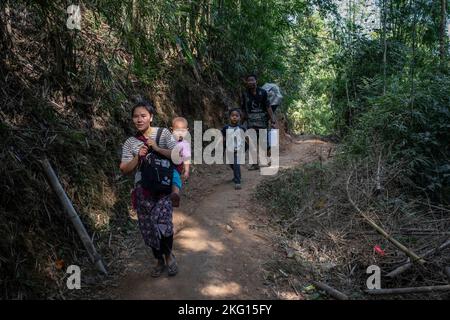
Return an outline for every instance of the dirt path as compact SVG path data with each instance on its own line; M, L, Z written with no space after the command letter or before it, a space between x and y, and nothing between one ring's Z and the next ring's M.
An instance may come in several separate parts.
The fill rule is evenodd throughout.
M267 235L263 235L253 226L267 224L267 217L252 212L251 193L256 186L264 177L257 171L249 171L242 166L243 188L239 191L234 190L234 186L231 182L232 172L224 166L218 167L209 166L186 190L180 208L174 212L174 220L176 231L174 242L174 252L177 257L180 271L176 277L169 278L166 274L156 280L149 275L154 262L149 251L140 239L136 252L127 267L126 277L122 278L114 293L114 298L125 299L262 299L277 298L264 284L262 264L275 254L275 246ZM300 163L306 163L327 155L330 145L318 140L304 140L292 145L280 155L280 167L288 167Z

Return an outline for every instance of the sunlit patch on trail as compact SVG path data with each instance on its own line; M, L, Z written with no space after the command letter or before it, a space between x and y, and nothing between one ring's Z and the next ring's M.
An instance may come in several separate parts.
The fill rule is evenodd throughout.
M185 250L189 250L195 252L207 251L214 255L222 254L225 248L222 242L209 239L209 233L199 228L188 228L180 231L177 235L177 246L178 246Z
M224 298L234 296L240 294L241 290L241 286L238 284L234 282L226 282L228 283L223 283L207 285L207 286L201 289L201 293L206 296L212 298Z

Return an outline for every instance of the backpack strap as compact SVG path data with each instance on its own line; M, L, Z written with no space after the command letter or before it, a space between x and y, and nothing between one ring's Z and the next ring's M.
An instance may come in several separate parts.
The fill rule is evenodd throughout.
M159 146L160 142L161 134L162 136L163 128L161 127L159 127L157 131L156 140L155 140L158 146Z
M143 134L139 133L138 132L135 136L135 138L141 141L145 144L146 144L147 140L145 136ZM139 169L142 163L142 159L145 158L141 156L140 158L139 156Z

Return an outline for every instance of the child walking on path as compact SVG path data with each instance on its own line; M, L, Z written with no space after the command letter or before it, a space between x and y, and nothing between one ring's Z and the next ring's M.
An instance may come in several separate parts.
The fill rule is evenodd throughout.
M241 118L241 113L239 109L232 109L229 113L229 124L223 127L221 131L224 139L225 147L226 152L233 152L233 163L229 165L233 172L233 181L235 184L235 189L240 191L241 187L241 174L240 165L238 157L238 152L242 150L245 146L245 141L242 136L242 135L245 130L240 124ZM228 142L233 144L227 147L227 131L228 133L228 137L234 139ZM228 150L228 147L234 149L232 150Z

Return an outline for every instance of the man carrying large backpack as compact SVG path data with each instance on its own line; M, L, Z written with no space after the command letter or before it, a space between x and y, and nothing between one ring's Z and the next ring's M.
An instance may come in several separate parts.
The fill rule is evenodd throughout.
M255 74L250 74L245 78L246 90L242 95L241 108L244 113L247 124L247 129L255 129L257 134L257 145L259 145L259 129L268 129L270 120L270 127L276 128L276 124L274 114L270 105L267 92L263 89L257 86L257 78ZM259 169L259 164L253 164L248 170L255 170ZM270 158L270 149L268 145L267 153Z

